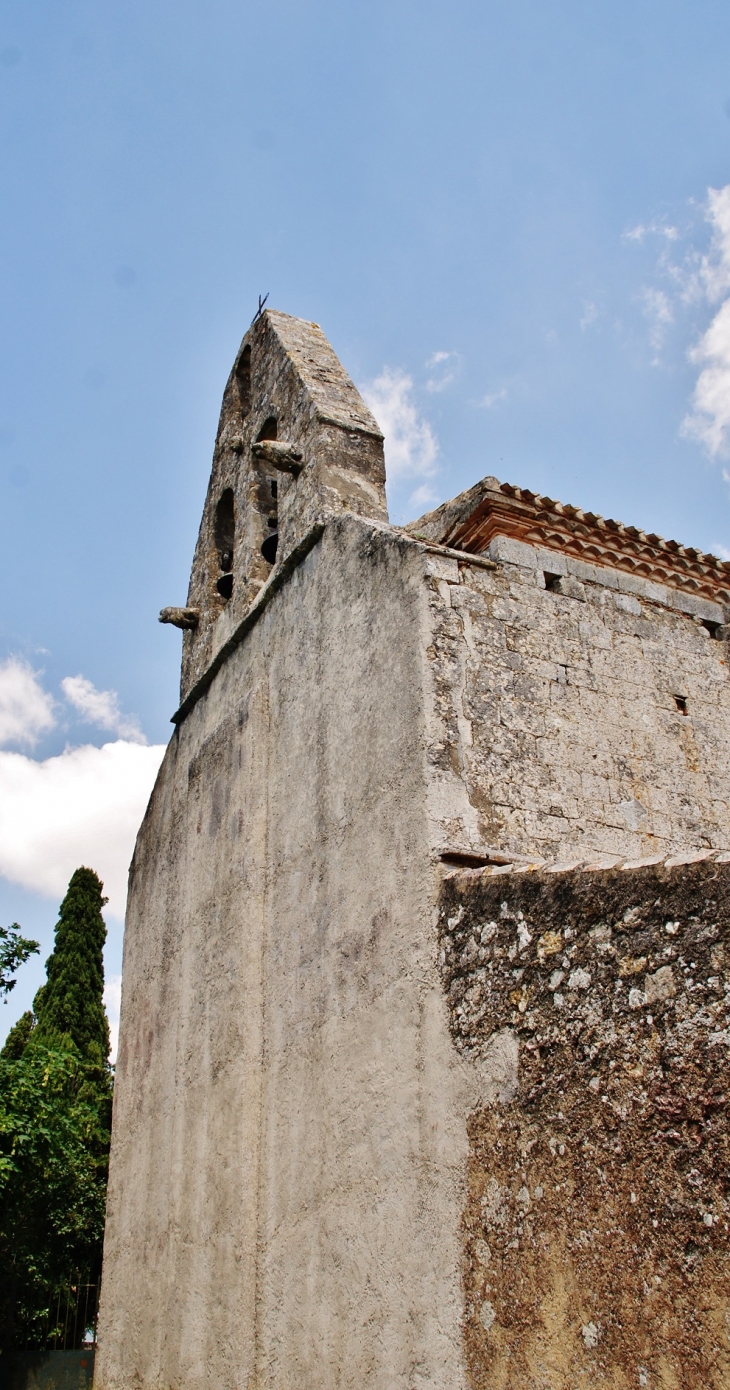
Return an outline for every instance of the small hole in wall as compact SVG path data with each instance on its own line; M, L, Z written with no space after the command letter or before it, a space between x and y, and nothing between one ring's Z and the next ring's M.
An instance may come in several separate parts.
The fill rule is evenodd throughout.
M683 715L688 715L688 702L686 697L679 695L675 695L674 697L677 709L678 712Z
M711 620L701 619L701 624L709 633L712 638L716 638L721 624Z
M497 856L497 860L488 855L473 852L456 850L441 853L439 857L442 863L455 867L477 868L487 866L496 862L508 862L509 855Z
M218 580L216 586L217 591L226 601L231 598L233 590L233 573L224 573Z
M545 590L558 591L561 575L544 572Z
M278 496L278 480L274 479L270 479L269 482L270 486L270 490L272 499L276 500Z

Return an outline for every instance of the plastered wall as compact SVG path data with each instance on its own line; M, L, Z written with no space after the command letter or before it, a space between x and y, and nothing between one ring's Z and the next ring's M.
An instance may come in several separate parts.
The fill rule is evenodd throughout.
M422 549L392 532L347 519L331 523L173 737L137 846L131 880L96 1386L100 1390L139 1385L194 1390L204 1387L463 1386L459 1235L468 1147L464 1125L463 1068L449 1040L447 1010L438 970L426 807L422 659L427 608Z

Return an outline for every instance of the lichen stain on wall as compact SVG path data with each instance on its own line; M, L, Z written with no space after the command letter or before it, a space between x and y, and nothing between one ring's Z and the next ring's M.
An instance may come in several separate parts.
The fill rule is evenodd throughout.
M490 878L458 873L445 882L442 905L442 968L455 1044L464 1057L477 1058L492 1030L511 1027L521 1040L518 1098L509 1106L476 1110L469 1118L470 1159L463 1225L466 1356L474 1390L569 1390L644 1386L673 1390L724 1390L730 1383L730 1172L727 1124L727 1006L730 989L730 865L695 865L678 868Z

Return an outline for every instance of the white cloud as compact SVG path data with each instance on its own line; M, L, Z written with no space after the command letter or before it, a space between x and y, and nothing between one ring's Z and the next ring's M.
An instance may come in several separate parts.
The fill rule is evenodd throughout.
M114 1064L117 1056L122 983L122 976L118 974L107 977L104 988L103 999L110 1027L110 1059Z
M685 419L683 426L684 434L698 438L712 458L729 454L730 436L730 299L727 299L718 311L700 342L690 353L690 360L697 364L705 364L700 372L692 398L693 410Z
M730 184L720 189L709 189L705 215L712 229L712 239L709 253L703 257L700 274L705 286L707 297L712 301L717 301L730 290Z
M122 714L119 708L117 693L113 691L100 691L83 675L65 677L61 682L61 686L67 699L87 722L117 734L122 738L142 743L146 742L136 719Z
M435 374L426 380L426 387L429 392L438 393L446 389L454 380L460 369L462 360L461 356L458 352L440 350L432 354L425 366Z
M641 224L624 233L623 240L640 246L647 237L659 237L662 242L655 265L655 273L665 287L644 286L636 296L643 315L648 324L648 340L653 351L652 366L661 366L661 356L666 346L670 327L676 323L681 310L694 305L706 297L706 288L703 278L703 256L694 246L685 246L678 258L675 243L681 243L688 229L683 233L675 226L658 221ZM617 322L616 327L621 329L621 324Z
M409 499L409 504L416 509L421 510L429 510L438 504L440 497L436 490L428 484L423 484L412 493Z
M730 184L722 188L709 190L705 215L712 228L712 240L709 253L703 257L699 275L708 301L712 303L723 300L705 333L689 354L690 360L701 367L692 398L692 409L683 422L683 434L699 440L711 457L716 458L730 454L730 295Z
M34 747L39 736L54 727L53 699L42 689L36 674L26 662L12 656L0 664L0 745L11 743Z
M665 291L652 287L646 287L641 291L642 311L649 324L649 341L656 354L660 352L664 344L667 331L674 321L674 314L671 302ZM658 364L655 357L654 365Z
M386 471L388 480L391 484L411 479L417 481L435 476L437 469L438 443L429 423L421 418L412 397L413 379L401 370L385 367L376 379L362 388L362 395L373 412L384 434ZM413 504L420 487L416 489L409 500Z
M93 868L104 882L110 913L121 919L125 911L127 871L135 839L164 751L164 745L145 746L124 739L98 747L85 745L40 762L18 753L0 752L0 875L29 889L57 899L63 896L72 872L82 864Z
M487 394L476 403L479 407L490 410L499 406L503 401L507 399L508 392L506 387L503 387L497 391Z
M676 241L680 235L678 229L671 225L658 222L653 222L649 224L639 224L624 233L624 240L637 242L641 244L648 235L656 235L664 237L667 241Z
M599 311L595 303L591 301L585 301L583 314L580 320L580 327L583 332L597 320Z

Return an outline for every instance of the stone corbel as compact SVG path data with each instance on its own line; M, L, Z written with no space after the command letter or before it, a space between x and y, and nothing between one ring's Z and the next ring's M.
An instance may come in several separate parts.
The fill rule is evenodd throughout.
M200 615L199 610L195 608L171 607L164 607L159 614L159 623L170 624L182 629L193 629L197 627Z
M255 458L279 471L290 474L295 477L300 473L303 466L302 453L292 444L286 441L270 440L263 440L251 444L252 452Z

